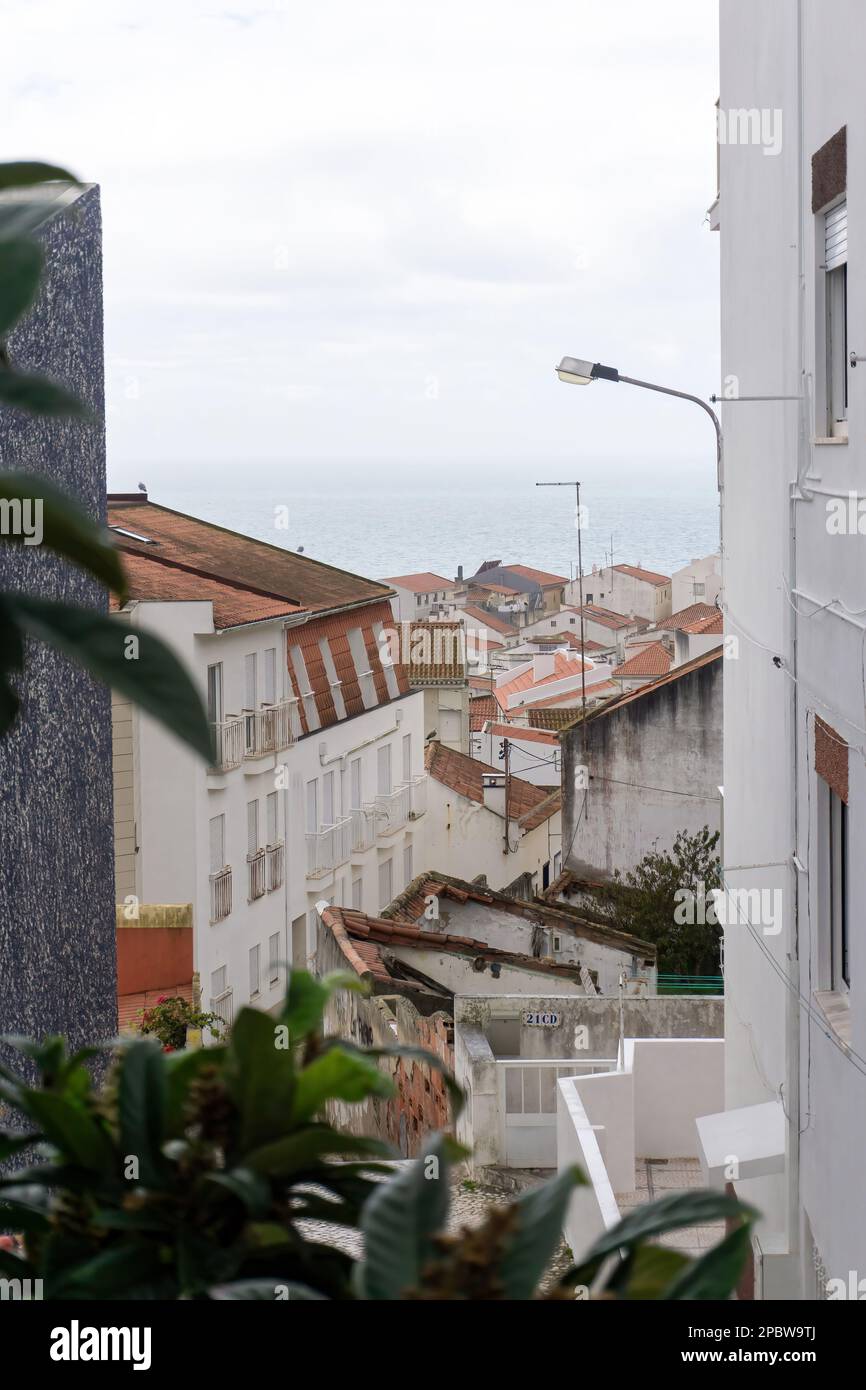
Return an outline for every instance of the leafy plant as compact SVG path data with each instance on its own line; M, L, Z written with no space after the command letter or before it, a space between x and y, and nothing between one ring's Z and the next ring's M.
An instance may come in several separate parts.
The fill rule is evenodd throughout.
M188 1029L207 1031L215 1038L219 1038L224 1026L220 1017L213 1013L195 1010L189 1002L180 996L160 996L154 1005L139 1012L138 1030L142 1035L152 1036L162 1044L164 1051L176 1051L185 1047Z
M682 831L677 834L671 851L647 853L635 868L624 875L618 872L601 894L600 903L608 918L622 929L657 946L659 971L666 973L708 975L719 973L721 929L716 920L711 891L722 887L721 866L716 850L720 836L706 827L694 834ZM691 903L695 911L687 910Z
M122 622L98 611L19 592L0 592L0 736L9 731L18 716L20 703L13 679L24 667L26 637L47 642L88 669L92 675L128 696L206 759L212 756L211 738L200 696L187 673L167 645L146 631L131 632ZM83 430L95 426L88 408L62 385L16 367L7 340L38 297L44 262L41 245L26 233L33 219L26 193L0 207L0 405L34 415L79 417ZM81 568L124 600L128 592L120 557L106 532L73 500L40 475L14 471L0 475L0 537L11 544L42 544ZM69 171L45 163L0 163L0 190L25 189L50 181L79 182ZM30 522L27 535L21 521L26 513Z

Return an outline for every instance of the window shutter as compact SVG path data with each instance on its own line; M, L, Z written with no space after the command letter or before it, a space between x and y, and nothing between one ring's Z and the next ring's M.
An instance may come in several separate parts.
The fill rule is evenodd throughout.
M844 200L825 214L825 248L824 253L825 269L829 271L847 263L847 200Z

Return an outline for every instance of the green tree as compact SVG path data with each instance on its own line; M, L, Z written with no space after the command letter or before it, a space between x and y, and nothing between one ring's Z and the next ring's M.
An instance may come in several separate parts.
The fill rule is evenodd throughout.
M710 975L719 973L721 929L716 921L711 892L722 887L721 863L716 851L720 835L706 827L694 834L682 831L677 834L671 850L647 853L636 867L624 874L617 872L612 883L605 886L600 906L612 924L657 946L659 972L675 974Z

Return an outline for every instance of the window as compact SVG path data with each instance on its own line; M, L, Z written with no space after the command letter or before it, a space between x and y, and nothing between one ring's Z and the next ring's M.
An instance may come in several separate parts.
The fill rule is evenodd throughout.
M225 815L222 814L209 820L210 855L210 873L219 873L225 866Z
M227 967L223 965L211 973L211 992L212 998L217 999L227 991Z
M391 747L389 743L377 749L377 791L379 795L389 795L392 789L391 754Z
M694 598L702 597L704 596L706 587L704 582L695 581L693 585Z
M269 937L269 954L268 977L270 986L273 987L279 983L280 975L280 935L278 931Z
M257 703L257 653L245 655L245 700L244 709L249 712L245 715L245 751L252 752L256 747L256 728L255 711Z
M223 667L221 662L207 667L207 716L210 723L215 724L221 723L223 718Z
M387 907L393 898L393 884L392 861L390 858L379 864L378 874L379 886L379 906L381 911Z
M309 834L316 834L319 828L318 805L318 782L314 779L306 783L306 829Z
M390 698L395 698L400 694L399 685L389 644L385 637L383 623L375 623L372 628L373 634L380 656L380 660L385 679L387 692Z
M258 799L247 803L248 852L251 856L256 854L260 846L259 841L259 804Z
M351 894L352 909L361 910L362 902L362 879L359 877L352 881Z
M266 802L267 845L275 845L279 839L278 828L278 792L267 793Z
M276 648L265 649L264 656L264 692L263 699L266 704L274 704L277 698L276 679Z
M249 950L249 996L252 1001L260 992L261 981L260 978L260 946L256 945Z
M334 774L333 771L324 774L323 781L323 824L327 826L334 825L336 821L334 795Z
M350 785L351 809L360 809L362 805L362 763L360 758L356 758L351 761L350 768Z
M552 937L552 948L554 953L558 953L561 948L561 936L554 934Z
M304 709L308 730L312 731L321 727L321 722L319 718L314 695L307 671L303 653L300 647L296 645L291 648L290 654L300 696L303 701Z
M365 709L373 707L378 703L376 693L374 680L370 666L370 660L362 632L359 626L348 630L347 639L358 679L361 696Z
M410 842L404 846L403 855L404 887L408 886L411 882L413 878L413 844Z
M593 603L593 595L591 592L586 594L585 599L585 603L589 604ZM603 597L603 594L600 596Z
M847 805L833 790L827 789L828 824L828 889L830 964L830 989L843 993L850 988L848 913L848 844Z
M830 436L847 436L848 379L847 304L847 200L843 201L824 214L825 327L827 356L826 371L827 431Z
M412 737L410 732L402 737L402 780L406 782L410 781L412 776Z

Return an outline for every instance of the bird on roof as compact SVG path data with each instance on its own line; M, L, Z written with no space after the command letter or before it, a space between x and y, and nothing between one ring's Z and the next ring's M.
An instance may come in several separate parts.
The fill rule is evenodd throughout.
M143 482L139 482L137 486L139 491L146 494L147 490L146 486Z

